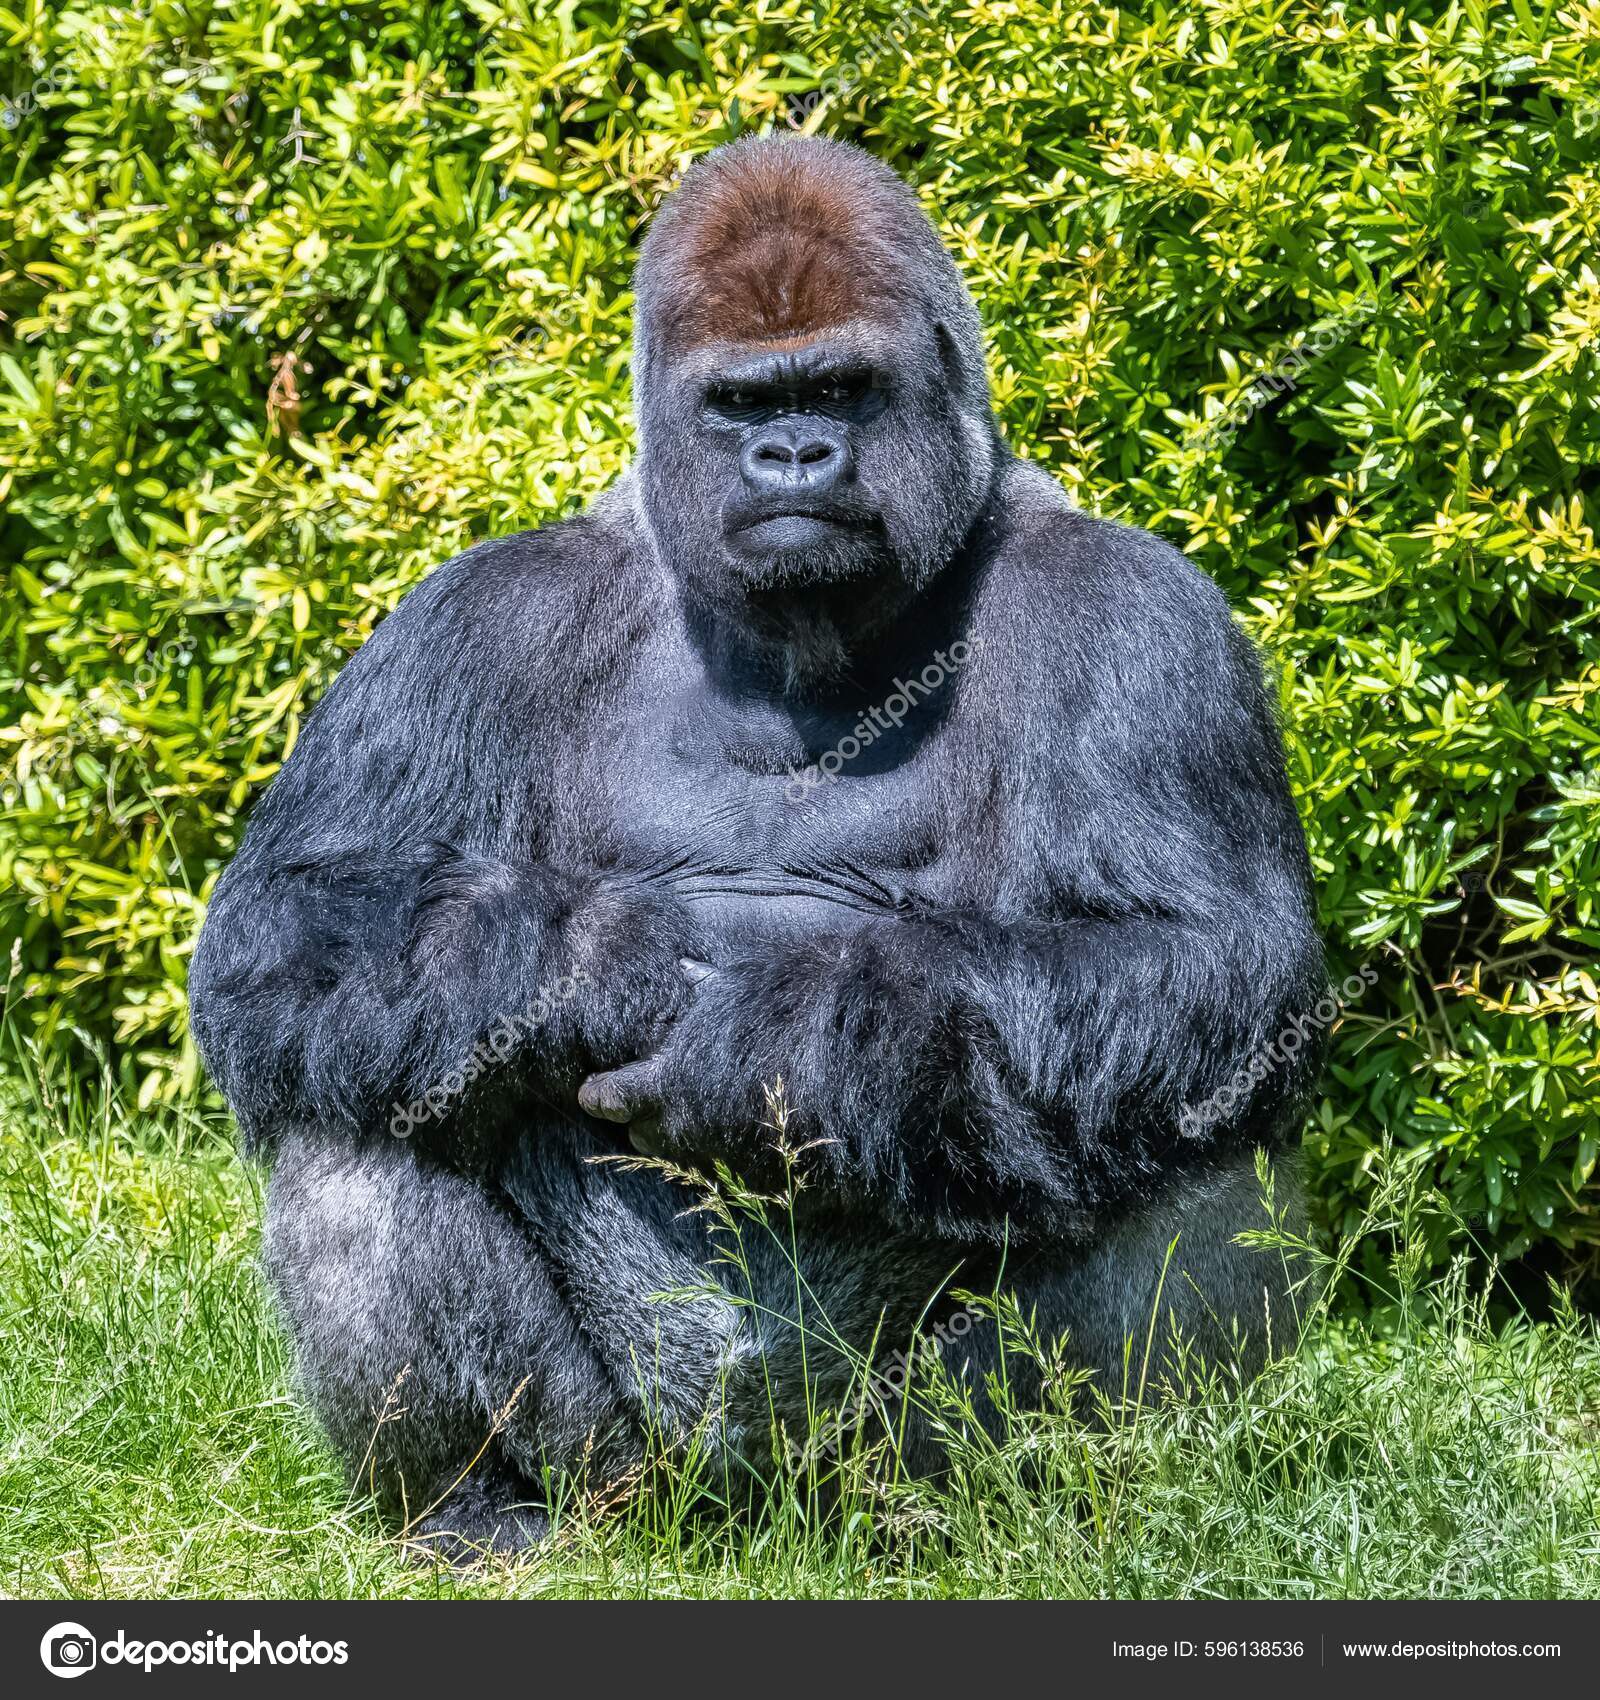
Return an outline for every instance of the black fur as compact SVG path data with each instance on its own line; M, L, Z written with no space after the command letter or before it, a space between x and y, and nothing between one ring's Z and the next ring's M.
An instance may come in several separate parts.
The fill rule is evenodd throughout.
M902 1345L930 1299L1002 1269L1048 1332L1069 1326L1083 1360L1115 1383L1126 1333L1145 1329L1166 1244L1182 1231L1164 1302L1217 1351L1241 1319L1260 1358L1265 1303L1283 1304L1283 1271L1232 1242L1255 1223L1253 1152L1285 1152L1318 1065L1315 1035L1216 1111L1190 1116L1305 1017L1324 991L1301 834L1256 661L1216 589L1171 547L1076 512L1050 478L1007 454L990 417L976 317L952 266L904 185L854 149L793 138L735 145L700 165L656 223L639 265L638 467L581 517L468 551L408 595L319 705L216 892L191 973L193 1030L252 1147L273 1155L267 1261L297 1339L304 1383L336 1442L406 1516L488 1539L524 1538L545 1465L625 1476L651 1428L707 1430L729 1452L766 1454L772 1402L792 1426L805 1411L791 1271L759 1249L750 1310L671 1183L587 1160L640 1145L770 1178L764 1090L781 1078L806 1178L798 1240L811 1294L846 1340ZM843 476L776 506L739 475L759 431L782 429L778 461L814 427L845 453ZM731 345L724 310L701 315L720 243L766 243L761 297ZM864 253L881 274L859 313L842 312ZM813 367L824 356L865 376L819 392ZM651 1295L710 1282L704 1299L663 1305ZM975 1329L961 1351L980 1370L994 1342ZM811 1353L823 1404L844 1381ZM451 1486L494 1431L469 1488Z

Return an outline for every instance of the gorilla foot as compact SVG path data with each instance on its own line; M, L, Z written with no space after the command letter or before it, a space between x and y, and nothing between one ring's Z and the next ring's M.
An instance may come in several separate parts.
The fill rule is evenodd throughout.
M408 1533L405 1540L410 1553L419 1563L440 1560L454 1568L468 1568L489 1558L508 1558L526 1551L542 1542L549 1534L549 1519L542 1507L529 1503L527 1487L504 1476L477 1477L470 1475Z

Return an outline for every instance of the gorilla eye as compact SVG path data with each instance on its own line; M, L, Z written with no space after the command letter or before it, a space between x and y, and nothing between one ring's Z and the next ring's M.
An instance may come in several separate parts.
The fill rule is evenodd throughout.
M770 405L767 398L758 390L748 385L735 384L731 385L716 384L712 386L706 397L706 406L717 413L729 417L749 416L760 412Z
M866 386L865 381L844 377L829 379L819 391L819 399L832 404L847 404L859 398Z

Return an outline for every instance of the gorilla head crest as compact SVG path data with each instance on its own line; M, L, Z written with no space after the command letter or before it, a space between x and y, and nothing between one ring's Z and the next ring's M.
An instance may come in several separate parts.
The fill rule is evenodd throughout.
M698 629L762 661L791 689L829 678L955 556L984 508L1002 456L986 383L979 318L953 262L907 185L858 148L818 138L769 137L728 144L699 163L656 216L636 272L635 381L643 504L657 547L682 588Z

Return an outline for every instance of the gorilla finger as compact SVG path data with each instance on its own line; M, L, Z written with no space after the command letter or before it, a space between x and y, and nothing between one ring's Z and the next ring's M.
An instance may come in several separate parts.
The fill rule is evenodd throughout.
M691 986L696 985L709 978L715 976L718 971L713 965L693 958L680 958L679 965L685 979Z
M590 1116L616 1123L626 1123L630 1119L627 1101L622 1091L610 1076L599 1075L586 1078L579 1088L578 1099L580 1107Z
M652 1061L626 1065L616 1070L587 1077L580 1086L578 1094L579 1105L587 1114L616 1123L626 1123L657 1108L657 1067Z

